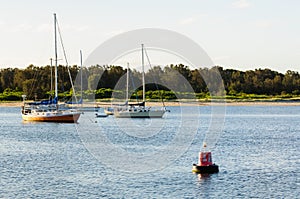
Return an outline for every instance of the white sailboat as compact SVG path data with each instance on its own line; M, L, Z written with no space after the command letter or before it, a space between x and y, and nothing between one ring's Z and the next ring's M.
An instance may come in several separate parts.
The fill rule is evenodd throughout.
M129 97L128 98L129 92L128 90L129 86L129 63L127 63L126 81L126 99L124 104L111 104L113 105L109 107L105 107L104 109L104 113L108 115L114 115L115 110L114 107L117 107L117 110L121 111L120 107L122 107L123 110L127 108Z
M160 109L154 109L150 107L146 107L145 104L145 81L144 62L144 46L142 43L142 76L143 96L143 100L141 103L131 104L128 103L128 81L129 67L127 70L127 75L126 100L126 104L125 108L115 108L114 115L118 118L162 118L164 114L166 111L165 106Z
M49 100L45 100L38 102L29 103L25 103L25 99L26 97L27 96L23 95L24 104L22 107L22 119L25 121L51 122L62 122L75 123L77 122L79 118L81 113L74 109L62 110L61 111L58 107L58 85L57 56L57 34L56 36L57 29L56 27L57 23L56 14L54 14L55 46L55 95L54 99Z
M82 56L82 52L80 49L80 89L80 98L77 102L77 98L75 96L75 101L71 101L65 102L66 103L62 105L63 110L64 109L70 109L75 108L79 111L84 112L96 112L100 111L100 107L99 107L94 104L85 104L84 106L83 95L83 67Z

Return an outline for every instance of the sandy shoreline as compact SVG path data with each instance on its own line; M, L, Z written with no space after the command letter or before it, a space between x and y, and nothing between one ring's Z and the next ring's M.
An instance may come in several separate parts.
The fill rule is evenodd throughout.
M286 101L280 102L267 102L263 101L253 102L234 102L230 101L232 102L223 102L225 103L217 102L164 102L165 106L225 106L275 106L300 106L300 102L299 101L295 102L291 101L284 102ZM20 107L24 104L21 102L0 102L0 107ZM99 102L95 103L89 103L83 105L85 106L91 106L106 107L111 106L111 102ZM147 107L148 106L162 106L162 102L146 102Z

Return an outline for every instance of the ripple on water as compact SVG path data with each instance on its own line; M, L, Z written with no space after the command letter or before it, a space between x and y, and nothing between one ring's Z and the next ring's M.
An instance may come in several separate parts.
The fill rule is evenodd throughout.
M29 123L22 123L20 115L20 109L0 107L0 170L1 174L0 187L0 198L71 198L75 197L90 198L246 198L298 198L300 193L299 186L300 150L299 146L300 136L300 130L299 119L300 107L282 107L278 106L256 107L245 106L237 107L228 106L224 129L213 153L213 159L220 168L220 173L212 175L196 175L191 172L192 164L196 162L199 150L210 120L210 108L203 106L201 110L200 125L194 139L186 150L165 167L154 172L136 173L121 172L105 165L93 157L84 146L73 124ZM179 124L177 120L181 110L177 107L171 107L171 116L166 118L168 125L162 128L153 126L153 130L162 129L161 133L154 133L149 137L140 134L130 135L118 132L112 117L104 118L98 121L99 129L109 129L105 135L115 144L122 147L132 153L140 154L144 153L150 154L169 144ZM148 162L140 162L139 166L143 167ZM148 122L148 129L153 124Z

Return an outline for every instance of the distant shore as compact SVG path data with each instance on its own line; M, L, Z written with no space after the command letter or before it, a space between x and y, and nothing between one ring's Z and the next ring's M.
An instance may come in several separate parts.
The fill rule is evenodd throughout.
M244 101L246 102L238 101L228 101L224 102L164 102L165 106L225 106L274 106L300 106L300 101ZM0 102L0 107L21 107L23 104L23 102ZM106 107L111 106L111 102L98 102L94 103L89 103L83 105L85 106L91 106ZM162 102L146 102L146 105L155 107L156 106L162 106Z

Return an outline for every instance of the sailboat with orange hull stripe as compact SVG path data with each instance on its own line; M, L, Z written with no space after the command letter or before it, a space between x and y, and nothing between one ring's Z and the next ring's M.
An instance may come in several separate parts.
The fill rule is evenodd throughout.
M53 99L47 100L43 100L39 102L37 102L25 103L26 95L21 96L23 97L24 104L22 107L22 119L25 121L48 122L52 122L73 123L77 123L78 120L81 114L82 113L74 109L60 110L58 107L58 92L57 63L57 44L56 27L57 23L56 14L54 14L55 44L55 98Z

